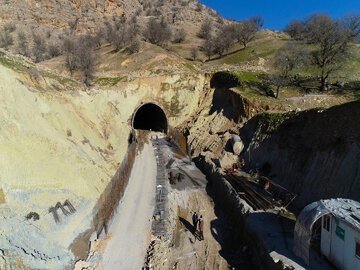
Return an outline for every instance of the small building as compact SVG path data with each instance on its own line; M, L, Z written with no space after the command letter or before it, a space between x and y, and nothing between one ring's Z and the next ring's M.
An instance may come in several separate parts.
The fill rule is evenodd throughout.
M336 267L343 270L360 270L360 203L349 199L331 199L327 200L323 200L312 203L304 208L298 217L295 225L294 238L294 250L295 254L303 259L307 265L311 266L311 260L310 260L312 249L316 249L332 263Z

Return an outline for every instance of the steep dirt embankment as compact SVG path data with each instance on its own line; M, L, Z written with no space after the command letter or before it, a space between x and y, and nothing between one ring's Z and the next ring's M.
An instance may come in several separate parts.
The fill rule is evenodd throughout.
M180 126L187 138L191 151L193 157L197 157L203 152L207 152L219 156L222 152L227 142L230 138L232 134L236 133L239 127L249 116L251 114L252 106L248 101L230 89L225 89L221 88L211 89L207 86L202 102L196 112L185 122L180 125Z
M138 79L107 88L96 87L87 91L78 83L69 78L63 78L43 70L38 70L31 64L2 55L0 69L0 153L0 269L12 267L18 269L64 269L79 257L69 249L75 238L90 229L98 199L115 173L126 152L128 145L128 138L131 128L131 116L137 106L146 101L155 101L163 106L169 117L169 124L174 126L185 119L197 107L204 83L203 76L167 76ZM77 212L62 211L61 207L66 200L70 201Z
M360 201L360 122L358 118L360 114L360 101L333 107L325 111L313 110L295 114L288 114L260 115L252 119L240 130L240 134L245 144L244 158L251 168L265 169L272 179L298 194L295 205L300 208L311 202L319 199L335 197L346 197Z

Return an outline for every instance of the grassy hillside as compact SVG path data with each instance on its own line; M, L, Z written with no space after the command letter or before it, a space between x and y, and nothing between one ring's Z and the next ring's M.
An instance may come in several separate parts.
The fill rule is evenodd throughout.
M272 61L276 53L284 47L286 43L290 41L290 38L286 35L282 33L277 33L269 31L261 31L249 45L247 48L243 48L240 44L233 46L225 57L209 62L213 65L224 64L234 65L243 64L250 61L255 61L263 58L270 73L273 71ZM347 59L346 59L340 68L332 74L330 81L336 81L338 80L346 82L355 81L360 81L360 44L352 44L350 50L351 56ZM293 73L304 76L316 77L319 72L316 68L309 66L298 69Z

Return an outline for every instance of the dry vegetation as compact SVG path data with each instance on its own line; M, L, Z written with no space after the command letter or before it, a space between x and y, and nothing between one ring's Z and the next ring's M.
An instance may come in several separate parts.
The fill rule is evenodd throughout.
M265 70L274 70L266 79L265 83L271 85L272 91L271 96L278 97L280 90L297 85L293 77L300 78L301 83L311 81L309 90L318 88L323 91L331 87L334 82L343 87L348 81L356 79L358 47L350 45L359 34L359 15L348 16L339 21L323 16L315 16L307 22L295 21L290 23L285 34L261 30L265 21L260 17L255 17L239 22L225 20L214 11L195 0L152 1L148 0L132 1L128 0L71 2L66 0L52 0L46 5L41 3L35 8L31 7L32 2L15 1L11 4L6 2L0 9L0 14L15 14L15 9L21 10L17 23L8 18L1 27L0 47L11 52L21 54L60 72L64 75L64 71L90 86L104 77L121 78L125 75L117 71L121 69L131 70L128 65L136 65L141 69L149 68L155 59L159 67L151 72L158 74L169 70L168 66L174 66L174 71L180 66L175 63L182 63L182 68L192 72L205 61L205 68L218 69L224 63L235 66L244 64L248 70L258 71L259 67ZM327 45L322 45L322 41L313 39L319 36L325 36L325 33L336 35L338 41L337 50L330 49L325 58L314 57ZM357 88L358 82L351 82L348 86L353 89ZM258 65L260 59L264 59L264 64ZM350 37L344 43L344 36ZM97 76L98 71L102 73L102 77ZM58 7L60 3L63 7L61 11ZM350 52L356 57L348 57ZM346 78L340 78L344 72ZM318 75L320 83L318 87Z

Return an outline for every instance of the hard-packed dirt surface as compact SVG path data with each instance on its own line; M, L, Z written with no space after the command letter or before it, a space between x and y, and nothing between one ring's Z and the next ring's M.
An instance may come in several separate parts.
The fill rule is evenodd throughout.
M155 157L153 149L150 144L146 144L141 152L136 159L133 168L124 196L120 201L114 217L109 226L107 235L103 234L100 238L91 242L92 248L87 260L78 262L75 269L106 269L141 269L145 255L147 246L150 241L151 221L154 207L156 169Z
M166 192L165 212L163 221L165 229L162 236L155 236L154 225L156 219L156 210L154 206L157 199L158 181L159 176L156 172L156 167L162 166L159 162L160 153L156 151L160 149L159 144L146 144L135 161L126 191L108 228L108 234L102 233L99 238L91 240L91 249L86 260L77 262L75 269L144 269L227 269L231 266L247 265L246 260L246 245L239 240L231 223L223 213L214 204L206 189L206 178L191 162L186 161L186 157L178 153L174 153L172 148L164 140L161 147L165 163L170 164L168 160L174 160L167 170L174 172L186 172L183 179L174 181L182 181L182 185L167 180L162 186ZM204 219L203 239L201 239L198 231L196 232L192 222L194 211Z
M172 172L164 187L168 191L164 219L165 231L160 237L157 232L153 233L152 241L148 249L144 269L228 269L232 267L238 268L251 269L251 265L247 260L247 248L245 243L239 237L238 230L233 226L230 220L219 207L212 200L207 180L205 176L187 157L176 152L172 146L168 147L165 143L159 143L157 147L157 151L162 151L167 172ZM202 217L204 221L203 240L201 240L193 225L192 218L195 211L198 215ZM177 178L177 173L184 173L183 178Z
M214 206L204 190L185 190L181 191L175 190L170 193L169 198L169 206L170 212L168 230L170 237L169 241L156 240L152 251L152 255L150 258L149 269L228 269L228 264L224 258L220 255L221 245L217 240L219 237L217 230L213 226L213 222L217 219L214 210ZM200 241L194 234L194 228L192 222L192 216L195 211L204 218L204 240Z

